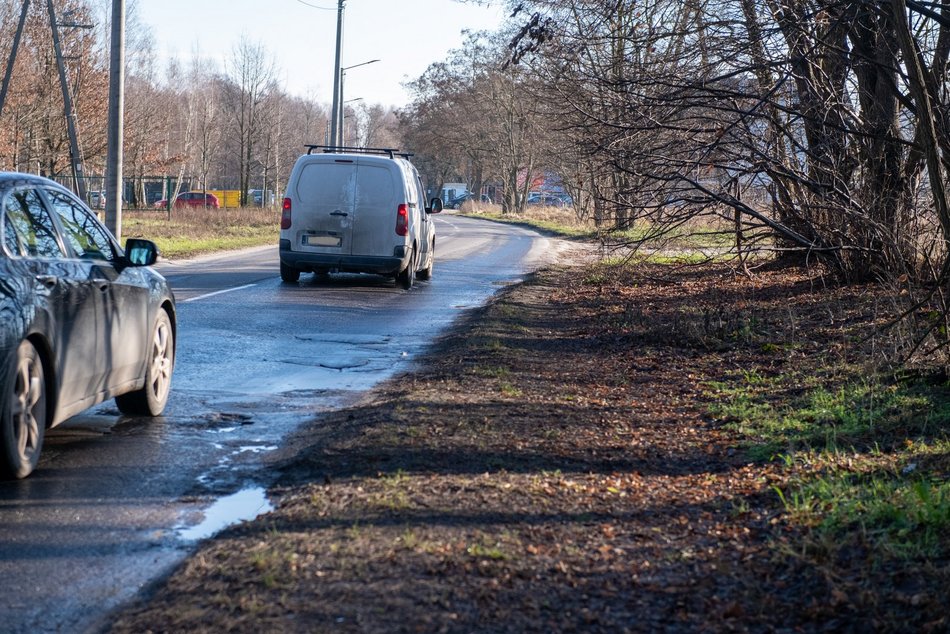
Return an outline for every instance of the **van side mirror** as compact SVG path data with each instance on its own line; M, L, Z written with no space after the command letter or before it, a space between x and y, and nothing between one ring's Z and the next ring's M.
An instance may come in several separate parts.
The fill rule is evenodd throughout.
M131 266L151 266L157 261L159 252L156 244L150 240L131 238L126 241L125 249L126 259Z
M435 196L431 201L431 206L426 210L430 213L438 213L442 212L444 208L444 204L441 198Z

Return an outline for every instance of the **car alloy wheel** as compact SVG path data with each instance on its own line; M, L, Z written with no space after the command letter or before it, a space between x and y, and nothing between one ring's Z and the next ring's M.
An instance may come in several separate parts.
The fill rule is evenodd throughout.
M174 365L174 334L170 319L164 309L159 311L154 326L148 354L145 381L145 385L139 390L125 394L116 397L116 403L122 413L129 415L159 416L163 411L168 398Z
M32 472L38 462L42 446L47 419L47 405L45 375L42 361L36 349L30 341L23 341L18 347L15 358L13 374L10 378L7 396L8 402L7 411L3 412L2 429L2 452L3 468L7 475L17 478L24 478Z

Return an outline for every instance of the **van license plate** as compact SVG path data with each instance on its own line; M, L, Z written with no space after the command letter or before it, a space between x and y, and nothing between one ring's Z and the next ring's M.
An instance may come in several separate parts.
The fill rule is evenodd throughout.
M341 236L319 235L309 235L304 237L304 244L311 246L334 247L339 247L341 244Z

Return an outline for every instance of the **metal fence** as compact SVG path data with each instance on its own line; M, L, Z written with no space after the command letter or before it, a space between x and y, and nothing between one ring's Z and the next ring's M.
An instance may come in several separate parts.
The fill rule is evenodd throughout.
M196 179L189 177L178 178L167 176L145 176L123 178L122 193L123 207L127 209L144 209L167 208L170 197L176 193L191 191ZM92 209L100 209L105 207L105 176L100 176L83 176L86 192L86 202ZM213 194L217 197L222 208L240 208L241 191L237 190L228 190L216 188L203 189L196 190ZM247 200L248 206L269 207L275 204L275 196L273 191L256 189L248 192ZM69 174L51 178L75 192L75 182Z

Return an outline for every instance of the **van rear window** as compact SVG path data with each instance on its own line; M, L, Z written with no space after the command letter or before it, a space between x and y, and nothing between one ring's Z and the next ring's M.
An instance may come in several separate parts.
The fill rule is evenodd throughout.
M368 165L360 165L357 174L357 181L356 204L360 207L382 207L391 206L395 208L394 195L395 191L393 177L393 171L383 167Z
M311 163L304 166L297 183L296 194L301 202L315 204L352 205L356 176L356 165L335 163Z

